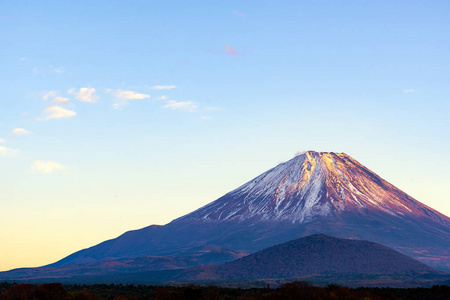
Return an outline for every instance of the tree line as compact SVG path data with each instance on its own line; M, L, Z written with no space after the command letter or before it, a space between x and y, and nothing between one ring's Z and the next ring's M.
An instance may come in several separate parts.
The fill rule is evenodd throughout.
M430 288L351 288L335 285L329 285L325 287L318 287L307 282L296 281L284 284L276 288L230 288L214 286L198 286L194 285L182 286L123 285L119 284L69 285L63 285L59 283L33 284L18 284L6 282L0 282L0 300L135 300L152 299L159 300L186 299L191 300L200 299L210 300L233 299L246 300L263 299L278 300L308 299L337 300L341 299L356 300L412 299L445 300L450 299L450 286L443 285Z

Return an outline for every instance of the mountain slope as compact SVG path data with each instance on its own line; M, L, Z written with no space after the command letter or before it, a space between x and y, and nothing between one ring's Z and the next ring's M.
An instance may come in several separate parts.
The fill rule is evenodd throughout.
M115 239L109 240L90 248L79 251L51 265L51 267L60 267L86 263L93 264L127 258L142 257L167 256L179 261L186 258L199 264L226 262L277 244L312 234L323 233L342 238L352 238L372 241L388 246L437 268L450 270L450 218L417 201L392 185L344 153L320 152L309 151L271 169L213 202L164 226L153 225L142 229L127 232Z
M444 274L435 270L426 265L385 246L368 241L340 239L325 235L312 235L271 247L234 261L220 265L210 266L202 266L190 269L179 275L177 279L183 281L245 281L274 278L298 278L306 276L356 276L360 275L364 276L373 275L377 277L394 276L440 276Z
M431 219L445 226L450 226L450 219L436 211L417 201L384 180L349 156L343 153L321 153L309 151L275 167L219 199L193 212L174 221L185 220L200 220L222 222L230 220L242 221L246 220L261 221L282 221L286 220L295 223L302 223L309 222L317 217L330 215L345 211L351 211L365 213L369 211L376 211L399 217L407 217L415 219Z

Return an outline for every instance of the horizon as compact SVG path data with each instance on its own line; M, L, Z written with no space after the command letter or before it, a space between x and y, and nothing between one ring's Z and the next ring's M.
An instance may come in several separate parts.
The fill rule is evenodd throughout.
M181 1L138 1L127 3L105 1L68 3L57 1L4 3L0 19L4 47L0 48L2 87L0 122L0 164L3 169L0 186L3 192L0 213L0 271L51 264L74 252L116 237L125 232L155 224L166 224L215 200L305 149L345 153L413 198L449 217L450 163L446 158L450 150L449 58L450 40L448 36L450 4L444 1L426 2L419 1L362 3L347 0L343 1L280 3L261 1L214 3L202 0L193 6Z

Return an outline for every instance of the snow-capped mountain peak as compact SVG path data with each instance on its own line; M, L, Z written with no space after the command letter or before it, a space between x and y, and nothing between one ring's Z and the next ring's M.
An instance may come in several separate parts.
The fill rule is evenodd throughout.
M357 211L361 212L374 211L383 212L393 216L414 215L418 217L425 215L448 225L448 221L435 211L410 197L362 165L345 153L307 151L269 170L213 202L174 221L192 219L222 222L231 220L238 221L251 220L258 221L283 220L298 223L308 222L320 216L326 216L332 214L338 214L343 211Z
M346 154L340 153L307 151L267 171L213 202L163 226L153 225L137 230L126 232L117 238L103 242L93 247L76 252L57 262L51 266L66 266L108 261L116 259L151 256L151 260L161 262L160 256L184 258L171 262L177 265L186 263L185 256L194 260L189 263L219 263L281 243L315 233L323 233L343 238L371 240L394 248L401 252L434 266L450 270L450 218L417 201L387 182Z

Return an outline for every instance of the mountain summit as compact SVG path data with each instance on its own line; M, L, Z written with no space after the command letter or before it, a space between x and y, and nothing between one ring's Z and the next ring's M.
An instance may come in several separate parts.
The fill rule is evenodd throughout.
M209 204L175 220L164 226L153 225L137 230L127 232L116 238L74 253L42 270L53 270L57 274L74 271L72 266L93 274L98 270L106 271L109 265L120 265L129 270L135 268L136 261L140 261L139 270L154 270L184 268L195 265L227 262L275 245L313 234L325 234L337 237L372 241L389 247L438 269L450 271L450 218L419 202L389 183L345 153L321 152L308 151L271 169Z
M321 152L308 151L271 169L211 203L164 226L153 225L139 230L127 232L117 238L75 253L54 264L56 266L95 262L133 257L154 256L189 257L194 259L194 263L222 263L277 244L312 234L322 233L342 238L369 240L388 246L435 267L450 270L450 218L432 209L409 196L386 181L345 153Z
M366 214L370 212L378 212L402 218L407 217L431 219L445 226L450 226L450 219L417 201L387 182L346 154L342 153L309 151L271 169L219 199L175 221L186 220L198 220L219 222L234 221L241 222L246 220L261 221L288 221L294 223L307 223L319 217L324 217L337 214L344 211Z

